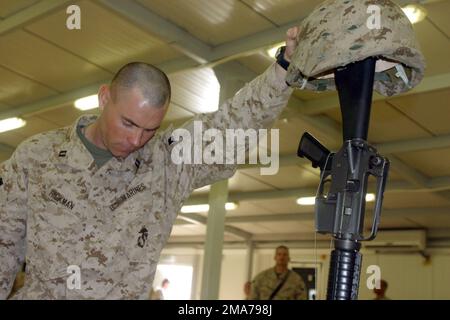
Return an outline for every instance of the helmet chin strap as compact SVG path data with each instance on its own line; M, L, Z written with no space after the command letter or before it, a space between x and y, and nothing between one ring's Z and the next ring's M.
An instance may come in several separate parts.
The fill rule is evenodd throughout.
M410 82L403 66L401 63L395 62L387 61L383 59L378 59L376 63L375 71L376 73L380 73L395 67L397 71L395 75L397 77L401 79L409 89L411 89Z
M305 77L302 82L302 87L301 85L300 90L303 90L306 86L308 81L306 77Z
M382 58L378 58L376 62L375 68L375 72L378 73L383 72L394 67L399 63L395 62L388 61Z
M396 76L402 79L406 86L411 89L411 87L409 83L409 80L403 67L400 63L399 63L395 65L396 70L397 70Z

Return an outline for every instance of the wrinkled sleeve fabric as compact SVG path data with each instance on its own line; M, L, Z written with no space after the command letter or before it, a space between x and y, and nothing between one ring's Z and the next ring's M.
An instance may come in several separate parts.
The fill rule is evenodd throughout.
M231 98L221 105L218 111L212 113L200 114L181 127L188 131L192 137L195 133L195 123L201 122L203 133L210 129L220 133L218 134L226 138L226 130L229 129L235 130L240 129L244 130L251 129L257 130L271 127L286 105L293 90L285 82L276 72L276 64L272 64L264 73L248 83ZM193 178L192 185L193 189L199 188L213 183L220 180L229 178L234 175L237 167L236 163L229 164L224 161L220 164L210 164L204 163L191 165ZM212 140L202 140L203 148L200 150L204 150ZM193 146L191 151L193 156L197 152ZM238 147L236 143L235 154ZM224 154L226 148L223 146Z

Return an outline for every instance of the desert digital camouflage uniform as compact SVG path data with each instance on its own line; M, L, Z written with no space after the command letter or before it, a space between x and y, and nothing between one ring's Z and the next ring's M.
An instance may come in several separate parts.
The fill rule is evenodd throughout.
M195 189L232 176L237 168L233 165L176 165L171 160L171 150L176 144L171 137L172 128L159 133L142 148L122 160L114 157L99 169L76 133L77 125L85 126L94 121L96 116L82 116L74 126L36 135L30 138L19 146L10 159L0 165L0 299L7 297L20 266L26 257L27 268L25 286L16 294L15 299L148 299L160 253L167 241L177 215L183 203ZM271 126L286 104L292 91L275 73L275 63L264 73L249 83L215 113L198 115L194 119L203 121L204 130L211 128L224 129L251 128L257 129ZM79 266L81 271L81 289L69 289L66 283L69 276L67 268L72 265ZM184 127L192 131L192 121Z
M273 267L263 271L256 276L252 284L250 300L268 300L281 281L285 277L286 273L282 273L279 277L276 273L274 267ZM273 298L273 300L307 300L307 291L305 283L301 276L292 270L288 270L289 274L284 284L283 285Z
M392 96L411 89L420 82L424 74L425 62L411 24L406 15L398 5L389 0L327 0L315 8L301 23L301 31L298 35L299 45L292 56L286 80L291 86L314 91L336 90L333 73L335 69L371 57L378 57L374 85L374 89L384 96ZM404 75L404 79L400 76L398 68L402 68Z

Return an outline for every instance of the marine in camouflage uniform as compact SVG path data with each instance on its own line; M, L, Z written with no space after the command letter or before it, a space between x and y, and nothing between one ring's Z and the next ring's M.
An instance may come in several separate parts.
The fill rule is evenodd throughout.
M252 286L250 300L269 300L271 295L286 275L287 278L281 289L277 292L273 298L273 300L307 300L307 291L305 283L301 276L294 271L288 269L285 273L279 274L276 273L275 268L271 268L263 271L254 279Z
M147 299L152 283L161 251L167 241L178 213L183 203L195 189L232 176L236 169L236 165L176 164L171 161L171 151L176 143L171 139L172 127L157 134L143 147L123 159L114 157L99 169L77 133L77 127L86 126L95 121L96 116L82 116L73 126L33 136L20 145L9 160L0 164L0 298L7 298L19 268L26 258L27 268L25 285L14 298L21 299ZM274 122L286 104L292 92L275 68L281 68L274 63L266 72L250 82L216 112L198 115L193 119L203 121L204 130L214 128L221 130L230 129L268 128ZM81 273L81 289L69 289L66 282L69 276L67 268L72 265L79 266ZM193 133L192 120L184 127Z
M289 249L285 246L276 247L274 259L276 263L275 267L267 269L258 274L253 280L249 299L254 300L307 300L307 290L306 285L302 277L294 271L288 269L288 264L290 260Z

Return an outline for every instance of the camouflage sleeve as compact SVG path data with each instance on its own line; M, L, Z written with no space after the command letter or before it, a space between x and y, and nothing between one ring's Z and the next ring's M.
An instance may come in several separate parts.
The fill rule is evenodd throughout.
M0 299L6 299L12 287L15 278L25 258L26 240L25 242L26 232L27 198L27 185L25 172L18 167L17 152L8 160L0 165Z
M252 129L256 130L271 127L287 103L293 89L288 87L284 79L275 72L276 64L272 64L264 73L248 83L231 98L221 105L218 111L211 113L197 115L184 126L193 136L194 132L194 121L200 121L204 132L209 129L217 129L225 138L226 134L226 129L241 129L243 130ZM235 172L237 166L234 164L207 164L204 163L195 165L193 187L198 188L232 176ZM204 148L211 141L203 141Z

